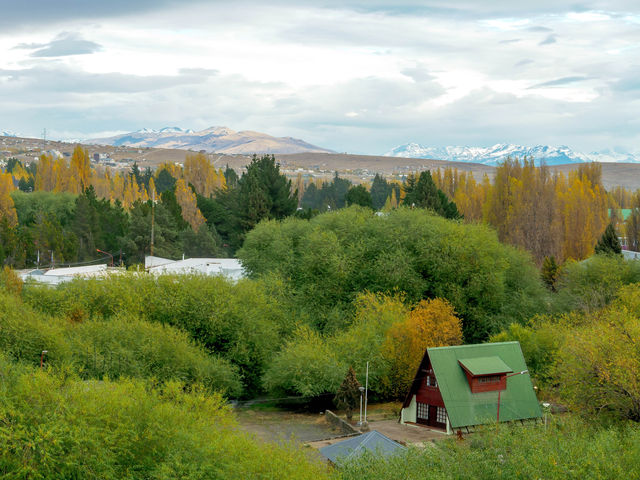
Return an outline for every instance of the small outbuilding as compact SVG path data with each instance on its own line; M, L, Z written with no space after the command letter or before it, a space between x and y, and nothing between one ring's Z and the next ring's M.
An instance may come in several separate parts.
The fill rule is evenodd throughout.
M344 462L362 455L367 452L377 456L389 456L400 452L406 449L404 446L390 439L380 432L375 430L320 448L320 453L333 463L339 465Z
M541 418L541 412L520 346L519 342L503 342L482 344L431 348L426 350L401 411L401 423L424 425L451 433L461 430L466 431L475 426L489 423L531 420Z

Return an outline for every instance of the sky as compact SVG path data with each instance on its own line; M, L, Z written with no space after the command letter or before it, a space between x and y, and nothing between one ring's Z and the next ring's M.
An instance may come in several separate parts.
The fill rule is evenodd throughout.
M49 139L94 138L146 128L178 127L199 130L214 126L295 137L335 151L380 155L401 144L412 142L435 147L451 145L488 146L498 143L564 145L585 152L617 148L640 153L640 1L458 1L368 0L264 1L130 0L31 0L27 2L0 0L0 131L7 130L39 138L46 127Z

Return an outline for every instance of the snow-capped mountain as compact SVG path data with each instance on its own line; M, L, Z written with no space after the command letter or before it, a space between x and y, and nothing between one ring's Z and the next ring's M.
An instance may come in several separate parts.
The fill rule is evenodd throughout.
M414 158L423 158L452 161L476 163L494 166L508 157L522 159L526 156L534 159L536 166L543 161L548 165L554 165L589 162L593 161L602 162L640 163L640 156L625 151L621 149L607 150L599 152L583 153L574 151L566 146L555 147L540 145L531 147L509 144L498 144L488 147L451 146L445 147L429 147L413 143L409 143L392 149L384 155L388 156Z
M257 153L282 154L308 152L332 152L330 150L315 146L301 140L289 137L274 137L260 132L246 131L236 132L226 127L211 127L202 131L184 130L178 127L166 127L158 130L144 128L138 131L106 138L90 139L88 143L113 145L114 146L129 146L142 148L146 147L180 149L204 150L211 152L234 154L250 154Z
M10 131L0 131L0 137L15 137L19 136L15 133Z

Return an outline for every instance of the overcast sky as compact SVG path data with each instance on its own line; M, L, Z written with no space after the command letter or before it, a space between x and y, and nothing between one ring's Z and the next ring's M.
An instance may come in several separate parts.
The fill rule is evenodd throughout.
M86 138L147 128L174 126L199 130L211 126L226 126L235 130L255 130L278 136L294 136L327 148L354 153L380 154L410 141L430 146L460 145L487 146L497 143L566 145L584 152L617 147L640 153L640 2L634 1L445 1L257 1L33 0L22 2L0 0L0 128L39 138L44 127L52 138Z

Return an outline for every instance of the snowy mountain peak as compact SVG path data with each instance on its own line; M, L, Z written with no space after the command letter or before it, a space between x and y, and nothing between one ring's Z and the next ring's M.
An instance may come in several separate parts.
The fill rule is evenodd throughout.
M137 131L111 137L88 140L89 143L122 146L178 149L197 150L204 150L210 152L237 154L270 153L281 154L308 152L332 152L330 150L315 146L303 141L286 137L282 138L274 137L263 133L246 131L242 132L237 132L223 126L214 126L201 131L185 130L178 127L165 127L159 130L145 128Z
M17 133L9 131L0 131L0 136L5 137L17 137L18 135Z
M521 159L525 157L534 159L536 166L543 162L548 165L590 162L601 162L640 163L640 157L618 148L605 150L600 152L594 152L587 154L574 151L566 145L556 146L540 145L529 147L511 144L496 144L490 147L449 146L445 147L429 147L414 143L410 143L396 147L384 155L386 156L417 158L425 158L450 161L476 163L495 166L508 157Z

